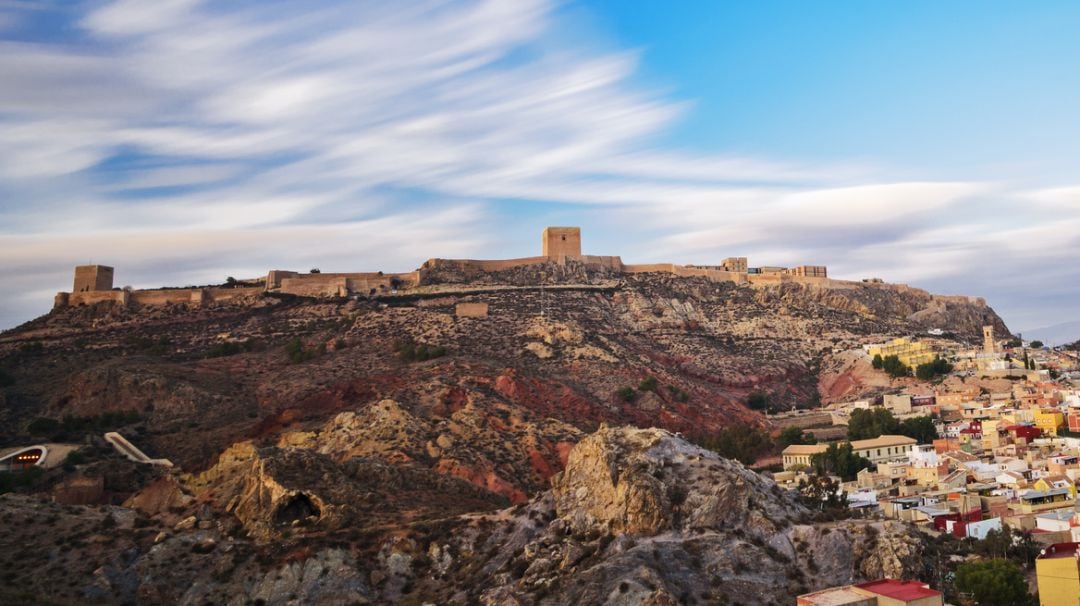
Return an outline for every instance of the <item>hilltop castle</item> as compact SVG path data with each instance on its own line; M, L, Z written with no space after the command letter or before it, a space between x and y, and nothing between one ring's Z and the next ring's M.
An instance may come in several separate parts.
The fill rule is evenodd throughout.
M238 283L238 287L216 287L140 290L116 289L113 285L114 268L102 265L76 266L73 291L57 293L54 304L57 308L109 301L125 305L200 304L268 292L314 297L359 296L378 296L417 289L432 283L431 275L441 268L457 269L469 273L495 272L530 265L580 263L587 268L604 269L619 274L660 272L689 277L703 277L709 280L751 285L794 283L809 284L833 288L851 288L863 286L910 290L918 290L902 285L885 284L876 279L857 282L829 279L826 266L804 265L789 268L769 266L749 267L746 257L725 258L719 265L679 265L667 263L632 265L624 264L619 256L582 255L581 229L577 227L548 227L542 231L541 256L500 260L429 259L417 270L405 273L361 272L357 273L305 273L283 270L270 270L265 278ZM969 299L976 304L980 299Z

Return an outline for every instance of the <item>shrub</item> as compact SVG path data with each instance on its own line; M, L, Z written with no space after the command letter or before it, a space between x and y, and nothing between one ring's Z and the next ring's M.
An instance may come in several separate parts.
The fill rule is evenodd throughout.
M974 597L977 604L989 606L1022 606L1033 602L1028 592L1028 586L1023 573L1018 565L1007 560L993 559L987 560L967 562L959 566L956 571L955 582L957 589Z
M752 409L757 410L762 410L767 408L769 398L767 393L758 391L759 392L752 392L747 396L746 405Z
M425 361L446 355L446 348L442 346L434 346L422 343L417 343L410 340L405 341L399 341L394 344L394 349L400 359L406 362L420 362Z
M915 376L921 380L928 380L939 375L945 375L949 373L953 370L953 365L941 357L937 357L933 362L924 363L917 366Z
M635 400L637 396L637 392L635 391L633 387L627 386L622 386L616 393L619 398L626 402L631 402Z
M77 466L86 462L86 456L78 450L76 450L69 453L66 457L63 463L63 468L67 471L73 471Z
M294 338L284 347L290 363L297 364L310 360L318 355L318 350L306 349L299 338Z
M638 390L643 392L646 391L653 391L655 392L658 386L658 381L655 377L650 375L641 381L638 387Z
M892 377L912 376L911 368L899 360L898 356L894 355L889 355L882 358L881 368Z

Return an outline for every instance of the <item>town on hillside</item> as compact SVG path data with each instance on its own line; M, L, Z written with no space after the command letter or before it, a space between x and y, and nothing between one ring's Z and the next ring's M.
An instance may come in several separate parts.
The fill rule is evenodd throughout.
M1080 479L1080 395L1077 351L1017 339L997 340L991 327L985 327L982 348L963 350L936 330L921 338L907 337L864 346L856 355L868 360L876 371L892 376L894 388L876 398L832 403L819 409L796 411L771 417L789 443L783 451L783 470L773 474L776 481L796 491L824 485L827 490L814 493L824 502L841 503L855 515L910 523L933 536L947 535L975 543L994 541L1004 549L993 558L1026 549L1035 560L1033 586L1042 606L1073 606L1080 602L1080 502L1077 498L1077 483ZM843 586L798 597L798 605L911 604L942 604L942 594L924 584L885 580L878 584Z

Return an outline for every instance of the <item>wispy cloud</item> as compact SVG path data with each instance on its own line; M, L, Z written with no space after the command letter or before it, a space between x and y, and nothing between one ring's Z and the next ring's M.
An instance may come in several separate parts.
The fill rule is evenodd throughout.
M347 268L409 269L428 256L497 256L498 225L521 209L538 218L527 234L531 242L545 215L564 218L578 208L599 242L638 242L617 250L593 250L637 260L713 261L745 253L764 264L828 263L833 273L855 277L870 274L985 294L1008 291L973 280L990 260L1004 272L1030 273L1024 263L1053 263L1076 256L1077 187L1024 189L988 180L914 181L866 159L814 164L740 154L736 148L708 155L657 143L684 113L688 103L636 83L641 50L568 45L552 3L543 0L443 2L222 3L191 0L125 1L63 8L72 36L6 39L3 33L40 9L27 3L0 2L0 156L0 275L23 294L1 301L3 327L48 308L40 293L67 288L69 266L89 258L118 265L118 280L136 285L220 279L225 273L332 264ZM1037 205L1043 214L1025 213L1025 204Z

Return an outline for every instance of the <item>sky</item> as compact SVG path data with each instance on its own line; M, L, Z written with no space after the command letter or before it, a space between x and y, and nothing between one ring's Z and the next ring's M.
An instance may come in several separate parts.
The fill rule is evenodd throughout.
M511 258L539 254L542 227L579 224L586 254L621 255L624 261L716 264L727 256L748 256L752 265L827 264L831 278L877 277L942 293L984 296L1014 331L1080 320L1080 40L1080 2L783 2L568 0L337 2L0 0L0 318L0 330L48 312L55 292L71 289L73 265L97 263L116 267L116 286L182 286L264 275L270 269L341 271L411 271L428 258Z

